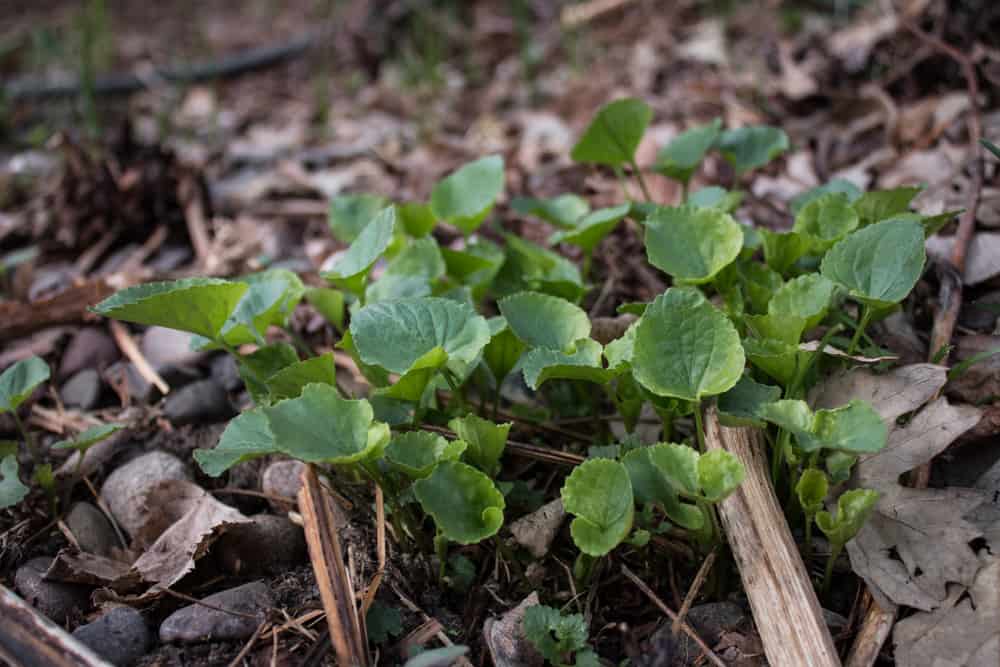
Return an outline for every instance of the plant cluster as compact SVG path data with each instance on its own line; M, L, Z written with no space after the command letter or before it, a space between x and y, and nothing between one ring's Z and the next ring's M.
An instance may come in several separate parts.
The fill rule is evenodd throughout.
M330 231L348 247L323 275L328 286L308 287L292 272L275 269L232 280L198 278L128 287L97 305L94 312L119 320L192 332L198 347L224 350L234 356L255 406L231 421L215 448L194 453L205 472L217 476L240 461L278 452L380 485L399 539L426 547L422 522L432 518L443 571L448 541L468 545L494 536L502 526L510 482L502 482L501 459L512 423L498 423L505 381L519 373L528 389L567 405L595 395L594 420L604 399L615 407L628 432L634 431L647 404L663 422L664 442L641 446L636 438L598 449L566 478L561 494L580 553L578 575L625 540L642 545L650 530L671 530L707 550L721 539L714 506L737 488L744 475L741 463L725 451L705 452L701 410L713 399L725 424L761 427L770 446L774 487L789 501L790 515L818 525L837 551L856 533L875 500L873 491L842 495L835 515L822 510L832 484L845 480L858 456L885 446L886 426L867 402L819 408L808 403L808 390L825 374L864 359L856 354L874 348L865 328L899 307L924 270L924 239L954 215L924 216L909 211L916 187L863 193L846 181L832 181L793 200L794 226L786 232L758 229L733 219L743 193L715 186L689 192L689 183L708 153L717 150L739 180L789 148L784 131L764 126L724 130L719 120L684 132L662 149L652 170L682 183L685 199L678 207L653 203L634 155L653 111L638 99L623 99L601 108L571 153L576 161L610 168L622 179L627 201L598 211L573 193L549 199L513 199L510 208L555 226L547 248L492 225L488 235L481 232L504 189L504 160L494 155L466 164L437 183L427 202L391 202L371 193L339 197L331 204ZM628 218L641 232L649 263L672 278L672 286L649 303L621 303L620 311L638 316L621 337L605 345L591 338L591 320L579 304L589 292L590 258L596 246ZM303 359L290 343L267 341L269 327L286 327L290 313L305 298L342 334L338 347L351 356L372 387L366 397L347 396L336 381L333 353ZM462 232L461 242L443 248L432 233L442 223ZM557 244L577 245L585 256L582 269L554 250ZM645 201L629 201L626 177L635 177ZM510 410L528 415L533 407L508 401Z

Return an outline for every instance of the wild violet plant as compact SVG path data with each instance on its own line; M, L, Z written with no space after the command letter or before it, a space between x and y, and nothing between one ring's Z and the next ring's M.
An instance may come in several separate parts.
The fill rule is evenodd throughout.
M245 459L277 452L369 479L383 488L399 538L423 543L423 521L433 519L442 567L448 541L471 545L498 533L505 508L502 455L511 424L498 424L504 385L516 374L557 412L569 397L596 397L590 416L599 421L602 396L616 408L627 431L634 432L644 405L650 405L664 424L663 442L642 446L633 438L585 462L567 476L561 494L579 550L578 574L628 539L634 527L661 522L707 549L721 538L713 506L737 488L745 473L739 461L723 451L705 452L702 409L715 400L723 423L761 428L770 446L775 490L791 499L792 517L803 515L842 546L865 517L850 498L835 516L823 512L830 488L817 480L843 481L857 457L883 448L887 429L866 402L816 410L807 400L808 390L824 376L860 360L854 353L873 348L865 328L898 307L924 270L924 239L955 215L923 216L909 211L915 187L864 193L846 181L831 181L792 200L794 224L787 232L758 229L733 218L743 193L714 186L689 192L690 183L708 153L718 152L740 179L790 148L785 132L771 127L724 129L719 121L688 130L662 149L652 170L682 183L685 200L675 207L653 203L634 154L653 112L639 100L626 98L601 108L572 152L575 161L611 168L621 179L626 200L618 206L592 211L588 202L570 192L551 199L514 199L510 208L555 226L547 248L507 232L488 219L503 190L504 160L494 155L465 165L435 184L428 202L390 202L374 194L347 195L331 202L330 231L348 247L324 275L331 286L307 289L293 273L272 270L237 280L193 279L128 288L101 303L94 311L120 320L173 327L199 335L199 344L233 353L256 406L232 420L215 448L194 453L203 470L214 476ZM627 217L640 226L649 263L672 279L672 286L648 304L621 304L620 311L638 316L621 337L604 345L591 338L591 321L579 304L592 287L587 281L593 250ZM366 398L344 396L336 381L332 354L303 359L290 344L267 341L268 328L286 326L290 311L304 297L342 334L338 347L350 354L371 386ZM461 231L461 242L442 248L432 233L439 223ZM583 270L554 250L557 244L576 245L585 256ZM645 201L630 201L626 170L636 179ZM427 424L448 422L453 438ZM526 415L532 406L511 402L509 407ZM484 224L494 227L490 237L477 233ZM848 302L858 309L856 318L845 313Z

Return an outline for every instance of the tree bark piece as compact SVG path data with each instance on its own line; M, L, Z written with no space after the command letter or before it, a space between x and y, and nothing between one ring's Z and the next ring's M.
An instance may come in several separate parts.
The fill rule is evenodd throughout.
M769 664L773 667L837 667L841 664L811 582L773 490L759 432L749 428L728 428L720 425L714 406L706 414L705 425L707 450L722 449L736 456L746 468L746 478L735 492L717 506L745 588Z
M303 485L298 494L298 501L303 520L304 530L310 556L330 630L330 638L339 665L346 667L366 667L370 664L367 648L366 635L356 606L354 588L345 564L338 532L337 512L329 495L321 485L311 464L307 464L301 474Z
M883 610L866 590L865 595L869 603L860 628L855 638L850 652L847 658L846 667L871 667L875 664L880 652L894 625L898 607L894 605L888 610Z

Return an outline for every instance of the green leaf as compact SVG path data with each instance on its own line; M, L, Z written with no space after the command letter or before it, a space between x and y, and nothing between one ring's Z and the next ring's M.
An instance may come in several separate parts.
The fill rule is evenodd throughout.
M344 331L345 300L343 292L335 289L323 287L308 287L305 293L306 300L330 323L339 331Z
M661 443L656 445L637 448L627 453L622 459L622 463L628 471L636 502L642 504L656 503L660 505L670 520L688 530L699 531L704 527L704 515L697 507L680 501L675 488L664 474L661 468L654 462L653 453L672 446Z
M523 215L535 216L555 226L563 228L573 228L581 218L590 212L590 205L586 200L574 194L563 194L549 199L517 197L510 201L510 206L514 211Z
M546 381L553 379L583 380L599 384L605 384L615 375L614 371L602 367L602 346L588 337L576 342L576 349L572 354L546 348L532 348L523 356L522 365L525 382L531 389L536 390Z
M438 346L448 354L448 367L458 376L464 378L468 370L490 339L489 327L485 319L465 304L443 298L426 297L371 304L359 310L354 316L350 325L352 341L362 362L380 367L392 373L405 374L416 361Z
M0 412L12 411L17 409L32 393L36 387L50 378L50 369L43 359L37 356L33 356L10 365L0 376Z
M436 217L453 225L467 235L476 230L490 211L504 187L504 162L501 156L493 155L468 163L437 183L432 190L430 205Z
M283 368L272 375L267 379L266 384L272 401L297 397L301 394L304 387L312 383L335 385L335 365L333 352L325 354L302 361L298 361Z
M626 330L623 335L607 344L604 348L604 356L608 363L608 368L617 372L623 372L628 370L631 366L634 350L635 338L639 320L635 320Z
M378 646L393 637L401 636L403 632L402 615L398 609L382 603L377 600L370 606L365 617L365 625L369 640Z
M854 453L872 453L880 451L886 444L887 428L878 413L866 401L852 400L846 405L831 409L823 409L813 412L805 401L786 399L763 405L759 413L763 418L793 433L801 450L807 453L823 449Z
M810 468L803 471L796 485L795 490L801 507L808 518L812 517L823 508L823 504L828 492L829 486L828 479L822 471L814 468Z
M258 404L267 402L270 392L266 381L285 367L298 363L299 359L294 347L287 343L274 343L262 347L247 355L240 356L238 361L240 374L254 402Z
M724 188L717 186L709 186L700 189L690 194L685 203L689 205L704 208L715 208L727 213L730 213L738 207L743 198L743 193L739 191L729 191Z
M245 276L236 281L248 284L248 289L222 327L222 339L227 346L234 347L253 342L264 344L264 335L270 326L283 327L287 325L288 319L305 293L305 287L297 274L285 269L273 269ZM213 347L211 339L200 337L191 343L192 349L201 349Z
M728 214L713 208L698 208L691 206L661 207L647 219L645 243L649 262L678 280L694 283L704 283L711 279L738 256L742 247L743 233L740 225Z
M869 191L865 193L852 204L859 215L861 227L865 227L900 214L909 212L909 208L913 199L924 189L922 186L900 187L888 190Z
M851 182L845 179L834 179L821 186L815 187L793 198L790 202L790 209L793 215L797 215L805 206L814 200L827 194L838 193L845 195L851 203L855 202L862 194L862 190Z
M55 449L73 449L79 451L85 451L95 444L106 439L115 433L123 429L124 425L109 423L91 427L78 434L73 438L59 441L51 446Z
M496 319L502 321L502 326L493 335L483 351L483 358L490 370L498 387L514 368L526 348L524 344L512 331L503 317L499 316L490 320L492 324Z
M721 119L717 118L708 124L694 127L678 135L666 146L659 151L654 169L666 176L686 185L703 160L705 155L714 145L720 135L722 124Z
M373 411L367 400L350 400L342 398L336 388L327 384L310 384L305 387L299 397L281 401L271 406L261 408L266 417L278 449L297 459L308 462L324 462L338 464L354 463L363 459L388 440L388 428L383 424L372 425Z
M727 317L713 306L696 290L682 288L670 288L650 305L637 326L632 363L635 379L653 394L697 402L703 397L723 393L735 385L742 375L745 361L738 333Z
M875 507L879 498L878 492L864 489L856 489L846 492L838 498L836 517L825 510L818 512L815 519L819 528L823 531L832 544L839 546L844 545L858 533Z
M217 477L230 468L238 463L279 451L266 416L261 408L244 412L230 421L214 449L194 449L193 456L205 473L212 477Z
M575 162L595 163L614 167L633 162L635 153L653 113L651 108L640 100L633 98L625 98L611 102L600 109L572 150L571 157Z
M463 417L451 419L448 423L449 428L455 432L460 440L468 444L465 450L464 457L468 462L491 477L495 476L499 471L499 462L505 447L512 423L497 424L472 414Z
M836 244L824 257L821 266L823 276L845 287L853 297L871 306L882 308L901 301L912 289L922 273L925 259L924 237L922 228L918 223L907 221L887 221L877 223L855 232Z
M992 153L996 158L1000 159L1000 147L985 138L980 138L980 144Z
M462 284L472 287L475 296L478 300L491 285L504 263L507 254L496 244L483 239L479 239L473 242L467 243L464 250L459 251L446 248L440 249L447 269L447 274Z
M561 495L566 511L575 516L571 526L571 535L576 545L583 552L594 557L606 555L625 538L631 530L634 516L634 504L631 484L628 472L622 463L606 459L591 459L576 467L562 488Z
M789 344L798 344L806 325L806 319L792 315L784 315L768 314L763 316L749 315L743 318L749 330L756 336L760 338L774 340Z
M590 319L580 307L564 299L535 292L523 292L501 299L498 303L501 314L505 317L508 326L518 338L531 347L538 347L554 350L572 351L575 341L588 337L591 329Z
M807 362L811 353L800 351L797 344L774 339L745 338L742 342L746 356L752 364L783 385L787 385L794 378L801 363Z
M322 274L322 277L340 287L360 296L364 293L365 280L371 268L388 247L392 240L395 227L395 208L387 207L380 212L361 232L330 270Z
M396 213L397 219L407 234L415 238L426 237L433 229L436 224L436 218L430 204L411 202L396 204Z
M838 241L857 228L859 224L859 217L846 195L838 193L832 193L818 197L805 206L796 216L793 231L802 235L810 240L812 253L823 254Z
M95 313L109 318L147 325L157 325L194 333L213 340L218 339L224 325L249 287L246 283L206 278L190 278L171 282L157 282L134 286L120 291L93 307Z
M20 481L18 474L19 467L16 455L6 455L0 462L0 508L6 508L17 504L28 494L29 488Z
M698 460L698 476L701 489L701 497L709 502L714 503L721 501L734 491L744 479L745 471L739 460L731 453L721 450L713 450L708 452L701 454Z
M523 622L524 635L540 654L553 665L564 665L567 654L575 652L581 652L587 648L588 631L586 622L582 614L562 614L556 609L542 605L532 605L525 610ZM575 664L580 667L579 654Z
M808 238L795 232L780 233L765 229L759 229L763 244L765 260L768 266L781 275L786 275L791 267L804 255L809 251L811 243Z
M832 452L825 457L825 466L833 484L840 484L847 481L850 477L852 468L858 460L858 456L842 452Z
M696 499L700 494L699 465L699 453L692 448L685 445L669 443L663 443L650 448L651 460L676 493Z
M587 253L591 253L601 242L629 212L630 205L626 203L616 207L600 209L585 216L572 228L553 234L549 240L549 244L566 243L580 247Z
M804 319L804 329L808 330L818 325L825 317L836 290L835 284L820 274L810 273L790 280L778 289L768 304L768 313L779 318L791 317Z
M506 234L507 256L494 282L494 288L499 296L504 296L527 290L543 292L575 302L579 300L585 291L580 271L576 264L554 252L511 234Z
M734 169L738 177L751 170L765 165L779 155L787 151L790 146L789 140L783 129L767 126L751 126L724 131L718 141L719 150Z
M762 406L779 400L782 392L780 387L758 383L745 373L734 387L719 396L717 404L720 422L728 426L764 426L764 421L759 413Z
M441 347L435 347L419 358L412 365L392 386L377 390L378 395L398 400L420 403L428 386L448 360L447 352Z
M413 485L414 494L426 513L432 516L440 533L449 540L463 544L474 544L496 534L503 523L504 498L487 476L472 466L456 461L445 461L438 464L430 476L416 481Z
M409 477L414 479L427 477L438 463L447 460L458 460L468 444L461 440L448 441L440 435L424 431L408 431L392 437L385 451L385 459Z
M369 194L352 194L339 196L333 199L330 204L328 223L334 237L341 242L347 244L352 243L375 216L388 205L388 201L380 196Z
M433 237L415 239L409 243L388 264L380 281L389 275L419 277L433 281L444 275L446 271L446 266L437 242Z

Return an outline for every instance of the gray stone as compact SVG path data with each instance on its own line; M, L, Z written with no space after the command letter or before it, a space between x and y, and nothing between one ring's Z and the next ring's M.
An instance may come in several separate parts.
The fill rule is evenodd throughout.
M185 464L175 457L162 451L152 451L136 458L113 471L106 480L101 490L101 497L107 504L119 526L130 535L135 535L143 522L139 500L147 489L158 482L169 479L190 480L191 476Z
M250 636L264 619L267 609L273 605L273 599L269 589L264 581L256 581L208 596L201 601L219 609L215 609L199 604L194 604L181 608L166 618L160 626L159 633L162 642L194 643L219 640L241 640Z
M164 405L164 414L175 426L194 423L213 423L227 420L236 414L225 390L214 379L210 378L189 384L169 394Z
M28 561L15 572L14 583L15 588L25 600L54 622L62 624L69 618L81 615L90 605L90 588L86 586L46 580L42 579L52 562L52 557L38 557Z
M158 370L168 366L184 366L196 365L206 357L205 352L191 350L190 345L192 334L162 327L154 326L146 330L140 344L140 350L152 366Z
M266 494L288 499L291 504L296 501L298 492L302 487L301 474L305 466L301 461L293 460L279 460L271 463L266 467L261 475L261 491ZM280 503L270 502L275 509L280 509Z
M79 330L66 347L61 358L57 377L62 380L85 368L93 368L102 371L120 358L120 352L113 339L100 328L96 327L87 327Z
M110 556L113 547L118 546L117 537L110 522L98 508L88 502L76 502L66 515L65 522L82 550L89 553L104 556Z
M72 633L75 638L93 650L101 657L119 667L133 663L146 654L150 647L152 636L141 614L130 607L120 606L111 609L90 623L80 626Z
M243 387L244 383L240 375L238 366L234 358L229 354L220 354L213 358L211 364L211 375L226 391L231 392L236 391Z
M68 379L60 389L60 396L63 403L66 407L88 410L93 409L98 404L101 394L101 378L97 370L88 368L78 372Z
M287 517L270 514L258 514L250 517L250 523L236 525L225 534L214 548L223 567L233 575L250 576L279 573L303 562L306 556L306 544L302 528L291 522Z
M113 387L121 387L133 401L140 403L149 403L157 389L142 376L131 362L121 360L108 367L104 372L104 376L109 385Z

